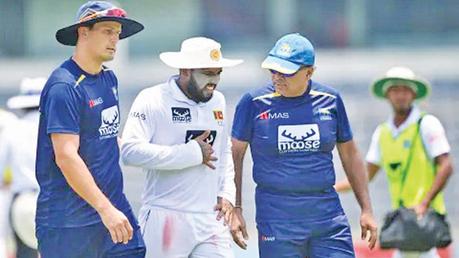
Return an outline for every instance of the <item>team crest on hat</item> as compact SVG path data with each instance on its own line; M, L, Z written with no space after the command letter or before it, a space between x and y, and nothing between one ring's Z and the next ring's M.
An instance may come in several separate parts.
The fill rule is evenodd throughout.
M213 49L212 51L211 49L210 56L211 60L215 61L219 61L221 56L221 52L217 49Z
M283 43L279 48L278 50L278 54L281 55L286 56L290 56L290 55L292 51L292 50L289 44L285 43Z

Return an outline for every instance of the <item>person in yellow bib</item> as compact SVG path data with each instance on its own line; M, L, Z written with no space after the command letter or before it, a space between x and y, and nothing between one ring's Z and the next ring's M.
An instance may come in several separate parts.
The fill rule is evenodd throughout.
M381 167L386 172L393 209L397 209L401 206L414 209L419 219L426 214L429 207L441 214L446 214L445 204L442 191L453 171L450 155L450 146L446 137L444 128L439 120L434 116L421 111L414 103L427 97L430 92L430 86L428 82L415 75L413 71L405 67L393 67L387 71L386 75L372 84L371 89L375 96L387 100L391 105L393 113L388 120L377 127L373 134L370 146L366 157L369 180L373 179ZM435 258L439 257L435 248L425 252L406 252L397 250L394 254L394 258L418 257L423 258ZM351 189L346 179L335 185L336 190L340 192Z

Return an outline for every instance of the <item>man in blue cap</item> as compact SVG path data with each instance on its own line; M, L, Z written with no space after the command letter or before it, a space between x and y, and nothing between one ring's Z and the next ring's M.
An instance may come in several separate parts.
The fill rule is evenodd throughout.
M36 232L39 252L43 258L82 257L88 258L117 257L145 257L145 247L138 224L123 191L123 180L119 162L119 149L117 139L120 120L120 116L117 90L118 82L114 73L101 64L114 58L118 41L142 30L143 25L126 17L126 12L110 3L102 1L90 1L80 7L77 13L77 23L57 31L56 40L65 45L76 46L73 56L60 65L50 76L41 95L36 174L40 189L37 205L36 224Z
M369 247L373 248L377 238L377 229L372 212L368 190L368 182L364 165L353 139L351 130L343 102L338 92L334 89L311 80L314 70L314 49L309 40L299 34L288 34L279 39L262 64L263 68L268 69L271 73L272 83L243 95L236 108L232 131L233 155L236 178L236 202L232 226L233 237L243 247L245 243L240 234L247 236L241 208L241 187L243 158L249 143L253 160L253 177L256 184L256 219L259 237L259 252L261 258L302 257L354 257L351 232L337 194L334 189L335 175L332 152L336 144L345 171L355 191L357 199L362 210L360 221L363 240L369 235Z

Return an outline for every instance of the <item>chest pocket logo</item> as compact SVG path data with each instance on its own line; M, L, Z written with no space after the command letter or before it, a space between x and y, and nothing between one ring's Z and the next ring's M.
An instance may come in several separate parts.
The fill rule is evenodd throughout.
M185 143L187 143L200 135L206 131L204 130L187 130L186 132L186 136ZM213 146L214 143L216 138L217 132L216 130L211 130L209 135L205 140L207 143Z
M173 123L190 123L191 121L191 113L189 108L173 107L171 108L172 114L172 119Z
M301 125L280 125L278 128L278 147L279 153L301 152L305 152L318 151L320 148L320 133L319 128L317 124L305 124Z
M119 113L118 107L116 105L102 110L101 115L101 124L99 128L100 139L110 138L115 137L118 135L119 126L120 122Z

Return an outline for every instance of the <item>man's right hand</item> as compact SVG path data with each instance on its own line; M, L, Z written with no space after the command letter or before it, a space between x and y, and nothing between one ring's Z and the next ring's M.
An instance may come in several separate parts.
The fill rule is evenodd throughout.
M206 142L206 138L210 135L210 132L211 131L207 130L193 140L197 141L201 149L203 157L203 161L202 163L212 169L215 169L215 167L212 163L213 161L217 161L217 157L211 155L215 152L210 144Z
M122 243L127 244L129 240L131 240L133 236L133 229L129 221L125 215L120 211L113 206L110 206L100 211L99 214L105 227L107 228L111 236L113 243Z
M247 249L247 245L245 241L243 240L248 240L249 237L246 228L246 224L242 214L242 209L240 206L234 208L232 214L231 222L230 227L230 231L234 242L241 248L245 250Z

